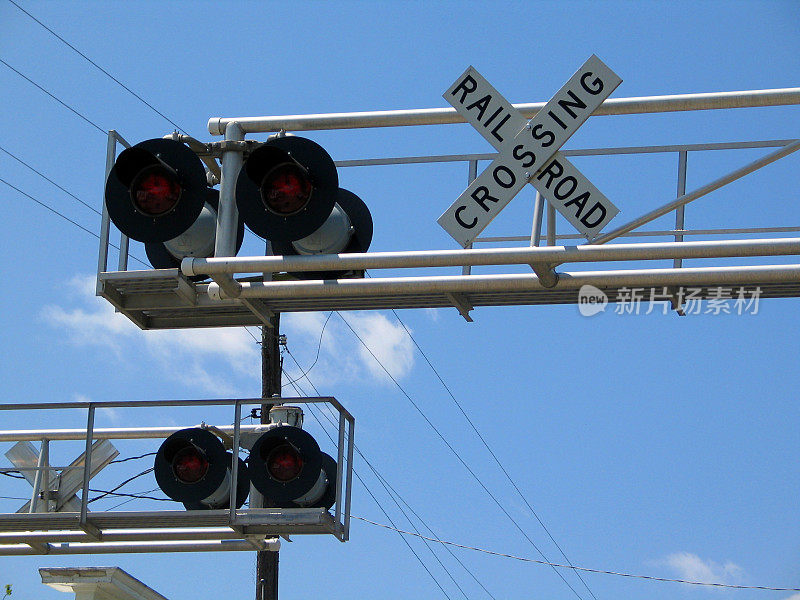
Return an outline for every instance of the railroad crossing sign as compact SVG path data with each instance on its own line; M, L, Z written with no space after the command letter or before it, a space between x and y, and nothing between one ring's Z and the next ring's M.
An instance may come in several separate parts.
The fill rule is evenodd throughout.
M531 183L570 223L591 241L619 211L609 200L558 151L569 138L619 85L622 80L593 54L570 79L532 119L527 120L471 66L445 91L444 98L499 151L497 158L467 188L437 221L462 246L467 247L527 183Z
M35 504L32 511L30 501L17 510L17 513L40 512L81 512L81 502L76 493L83 485L83 475L85 451L60 473L48 465L47 454L42 461L41 453L30 442L20 441L4 454L33 487L35 492L42 492L42 499L37 493L34 498ZM91 445L91 463L90 480L120 454L108 440L98 440Z

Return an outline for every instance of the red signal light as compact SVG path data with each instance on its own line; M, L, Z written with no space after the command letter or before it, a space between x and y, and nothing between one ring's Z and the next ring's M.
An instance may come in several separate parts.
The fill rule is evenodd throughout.
M150 169L145 169L131 184L130 192L133 203L137 211L147 216L157 217L165 214L173 210L181 198L182 188L174 176L162 168L156 166Z
M185 447L177 452L172 462L173 473L180 482L188 484L196 483L204 478L208 471L209 467L209 463L204 454L195 446L191 445Z
M260 186L262 199L266 207L271 211L279 215L286 216L292 215L303 209L308 203L311 198L313 187L307 171L295 163L281 163L266 173Z
M271 477L278 481L285 482L291 481L299 475L303 468L303 459L297 450L291 444L284 443L277 446L270 451L266 460L266 468Z

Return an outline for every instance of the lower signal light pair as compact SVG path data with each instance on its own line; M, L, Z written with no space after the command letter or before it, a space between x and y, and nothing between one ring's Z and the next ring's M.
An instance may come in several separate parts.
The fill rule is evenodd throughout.
M279 425L270 429L255 441L247 463L238 457L236 500L236 508L240 508L247 499L251 484L263 497L263 507L291 508L310 507L330 509L335 502L337 465L333 458L321 451L315 439L301 428L285 425ZM154 470L157 483L168 497L183 504L189 510L225 509L230 507L232 477L231 470L233 454L225 450L222 441L206 429L190 428L181 430L168 437L160 447L155 459Z

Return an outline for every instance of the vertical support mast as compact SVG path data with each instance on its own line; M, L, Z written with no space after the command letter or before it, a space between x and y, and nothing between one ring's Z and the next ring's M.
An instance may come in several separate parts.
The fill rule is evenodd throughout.
M281 384L282 368L279 349L279 336L280 314L275 312L270 319L270 326L262 326L262 399L269 399L281 393ZM278 600L278 570L279 556L278 551L258 551L256 561L256 600ZM271 405L266 404L261 404L261 423L270 423L269 412Z

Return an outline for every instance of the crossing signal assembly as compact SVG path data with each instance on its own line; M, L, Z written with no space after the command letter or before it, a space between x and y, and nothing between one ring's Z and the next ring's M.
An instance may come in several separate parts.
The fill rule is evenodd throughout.
M350 191L340 188L335 164L325 149L309 139L293 136L280 136L257 145L248 153L235 182L235 198L240 218L237 224L236 254L242 246L245 224L256 234L270 241L273 255L303 255L366 252L372 240L373 224L370 212L365 203ZM202 162L194 151L177 140L151 138L121 152L106 181L105 200L110 219L124 235L145 244L147 256L154 268L177 268L184 257L208 258L214 255L220 192L209 187ZM341 277L348 274L343 272L297 272L296 277L312 279Z
M251 483L264 497L263 506L279 508L331 508L335 502L337 471L336 461L321 450L312 435L297 427L278 424L256 438L247 464L238 456L236 502L236 508L240 508L247 498ZM231 470L233 454L226 451L220 439L206 429L190 428L175 432L163 442L156 455L154 469L156 480L163 492L173 500L180 502L189 510L229 508L232 477Z

